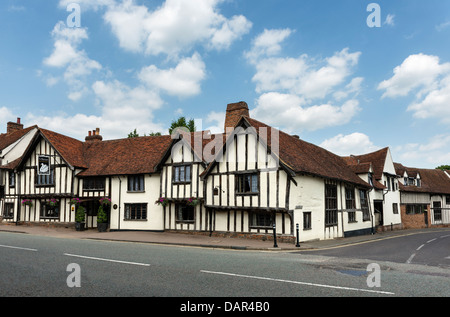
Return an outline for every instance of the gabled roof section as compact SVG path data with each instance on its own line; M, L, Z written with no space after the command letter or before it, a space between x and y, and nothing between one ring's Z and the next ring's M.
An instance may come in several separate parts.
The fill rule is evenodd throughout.
M400 173L404 171L409 175L407 176L416 175L420 175L421 182L420 187L416 186L405 186L403 182L399 181L399 190L406 192L426 193L437 194L450 194L450 179L447 174L443 170L437 169L426 169L406 167L399 163L394 163L397 173Z
M249 117L241 115L241 119L235 127L242 126L248 126L254 128L259 137L260 141L264 143L273 155L277 155L281 166L290 174L301 173L329 179L344 181L365 187L371 187L354 173L347 165L344 159L324 149L281 131ZM203 175L204 178L214 163L213 161ZM277 145L272 142L278 142L278 153L272 151ZM277 135L277 140L272 140L272 135ZM227 136L227 144L233 135ZM264 130L264 134L259 132Z
M10 133L0 134L0 152L12 144L20 139L32 130L38 127L35 125L33 126L32 126L22 130L18 130Z
M39 128L41 134L54 148L65 161L73 167L82 168L86 168L87 166L83 156L83 142L67 136L45 129Z
M367 163L371 163L373 170L373 174L376 180L381 180L384 170L387 155L388 155L389 148L387 147L380 150L370 153L362 155L355 155L344 157L344 159L348 165L357 165Z

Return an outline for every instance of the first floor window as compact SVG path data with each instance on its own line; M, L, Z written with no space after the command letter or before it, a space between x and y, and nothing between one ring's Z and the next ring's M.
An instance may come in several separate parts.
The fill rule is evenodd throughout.
M303 229L306 230L310 230L312 229L312 225L311 220L312 222L312 217L311 212L304 212L303 215Z
M41 201L40 207L40 214L41 218L57 218L59 217L60 203L61 202L53 200L51 201Z
M273 218L272 214L265 212L252 212L250 216L250 226L253 227L257 227L272 228L273 224Z
M88 178L84 178L83 181L83 190L89 191L90 190L94 190L101 191L105 190L105 178L103 177L90 177Z
M446 198L446 205L450 205L450 195L447 195Z
M147 204L139 203L137 204L125 204L125 220L146 220L147 218Z
M174 166L173 171L173 182L176 183L190 183L191 181L191 165L183 165L179 166Z
M14 216L14 203L5 203L4 205L3 214L3 218L8 219L12 219Z
M54 184L54 169L52 166L50 169L50 174L48 175L40 175L36 174L36 185L41 186L53 186Z
M135 176L129 176L128 179L128 191L131 192L141 192L145 191L144 179L144 175L137 175Z
M254 194L258 193L258 174L244 174L240 175L237 175L236 186L236 193L239 194Z
M193 222L194 220L195 210L194 206L187 205L183 204L177 204L176 207L176 220L180 222Z
M9 187L15 187L15 176L14 172L9 172Z

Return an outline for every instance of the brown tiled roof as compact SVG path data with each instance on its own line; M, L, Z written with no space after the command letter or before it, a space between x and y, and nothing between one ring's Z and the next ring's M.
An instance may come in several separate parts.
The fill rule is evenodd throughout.
M388 151L387 147L380 150L370 153L362 155L344 157L344 160L350 165L356 165L364 163L372 163L373 174L375 179L379 181L382 177L386 158Z
M399 180L399 187L401 191L408 192L424 193L441 194L450 194L450 179L445 173L445 171L438 169L426 169L406 167L399 163L395 163L394 165L398 174L402 175L405 170L409 176L412 175L417 175L417 173L420 175L421 185L420 187L414 186L405 186L403 182Z
M87 169L79 174L81 176L99 176L126 175L154 173L156 166L164 155L172 141L171 136L149 136L147 137L142 137L96 142L84 142L82 146L82 152L84 155L84 159L87 165Z
M42 134L52 145L55 149L62 157L66 162L74 167L85 168L87 167L86 163L83 156L83 142L67 136L45 129L39 128L39 130Z

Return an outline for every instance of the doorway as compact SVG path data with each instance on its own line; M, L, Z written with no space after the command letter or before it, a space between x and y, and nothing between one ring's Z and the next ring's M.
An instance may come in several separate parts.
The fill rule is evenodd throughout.
M374 200L374 204L375 222L375 226L382 226L383 224L383 201L381 200Z

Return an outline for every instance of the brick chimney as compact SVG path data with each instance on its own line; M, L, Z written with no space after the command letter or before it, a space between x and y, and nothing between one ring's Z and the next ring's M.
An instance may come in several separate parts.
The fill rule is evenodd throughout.
M7 134L9 134L13 132L23 130L23 124L21 124L21 119L19 118L17 118L17 122L8 122L7 125Z
M242 116L249 117L250 117L249 113L249 109L247 103L242 101L238 103L236 103L228 104L226 114L225 123L225 127L224 131L226 131L228 127L229 128L234 128L237 123L238 123Z
M85 141L88 142L98 142L103 140L103 138L100 134L100 130L98 127L97 129L92 131L88 131L88 136L86 136Z

